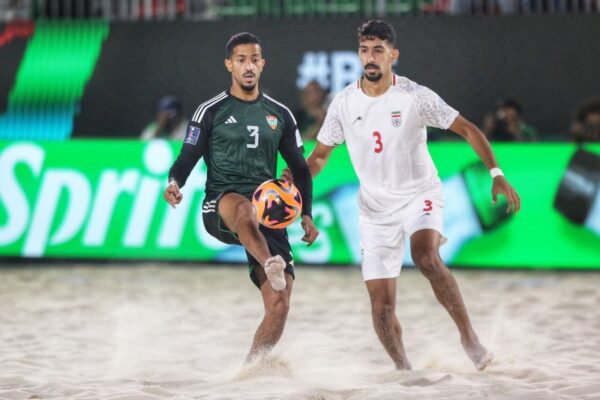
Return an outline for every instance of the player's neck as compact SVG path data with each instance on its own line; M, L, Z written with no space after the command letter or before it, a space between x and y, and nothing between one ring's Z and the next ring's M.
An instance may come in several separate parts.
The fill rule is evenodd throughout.
M367 79L363 77L361 80L361 88L364 93L368 96L372 97L376 97L384 94L393 83L393 74L383 75L380 80L374 82Z
M244 90L238 85L231 85L230 91L231 95L239 99L246 101L253 101L257 99L260 93L258 85L255 86L253 90L249 91Z

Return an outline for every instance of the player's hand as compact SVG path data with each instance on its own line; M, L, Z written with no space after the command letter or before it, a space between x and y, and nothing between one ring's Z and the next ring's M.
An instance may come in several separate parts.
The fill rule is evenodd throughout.
M309 247L313 243L319 234L319 232L312 220L312 218L306 215L302 215L301 225L305 233L301 240L308 243Z
M520 209L521 202L518 194L515 190L508 182L504 176L498 176L493 178L492 195L492 201L494 204L496 203L498 194L502 194L507 198L508 204L506 211L508 213L512 212L510 211L518 212Z
M177 182L175 180L171 180L168 185L163 194L164 199L168 202L171 207L174 208L182 201L183 196L179 189Z
M285 168L282 172L281 177L281 179L294 183L294 179L292 174L289 168Z

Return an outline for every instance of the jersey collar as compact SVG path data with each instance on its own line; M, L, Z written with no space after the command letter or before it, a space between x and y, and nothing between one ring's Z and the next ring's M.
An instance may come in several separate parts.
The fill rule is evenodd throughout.
M261 100L263 96L263 92L259 90L259 93L256 99L255 100L251 100L249 101L241 99L231 94L230 89L227 89L226 92L228 96L235 100L244 104L253 104L257 103Z

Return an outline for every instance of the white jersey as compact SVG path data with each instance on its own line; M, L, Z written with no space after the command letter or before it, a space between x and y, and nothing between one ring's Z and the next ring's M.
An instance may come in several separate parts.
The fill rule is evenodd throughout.
M448 130L458 115L457 111L445 103L435 92L404 77L393 75L393 83L385 93L376 97L367 96L360 87L360 80L348 86L336 95L328 109L327 115L317 138L319 142L329 146L339 145L346 142L352 163L360 182L359 207L364 214L387 214L404 206L420 189L439 183L437 172L426 146L426 125Z

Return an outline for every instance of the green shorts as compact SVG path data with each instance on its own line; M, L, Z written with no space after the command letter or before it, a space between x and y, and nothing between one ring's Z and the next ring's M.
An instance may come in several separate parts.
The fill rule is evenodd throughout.
M237 235L228 229L222 220L218 212L218 205L221 198L228 192L224 192L217 196L206 196L203 205L202 213L203 217L203 221L206 231L215 238L224 243L236 245L241 245ZM286 264L285 272L295 278L293 263L293 258L286 229L270 229L263 226L259 225L260 232L264 235L272 256L279 255L285 260ZM249 267L250 277L254 284L259 288L266 279L264 273L257 273L257 267L261 266L259 262L249 253L246 251Z

